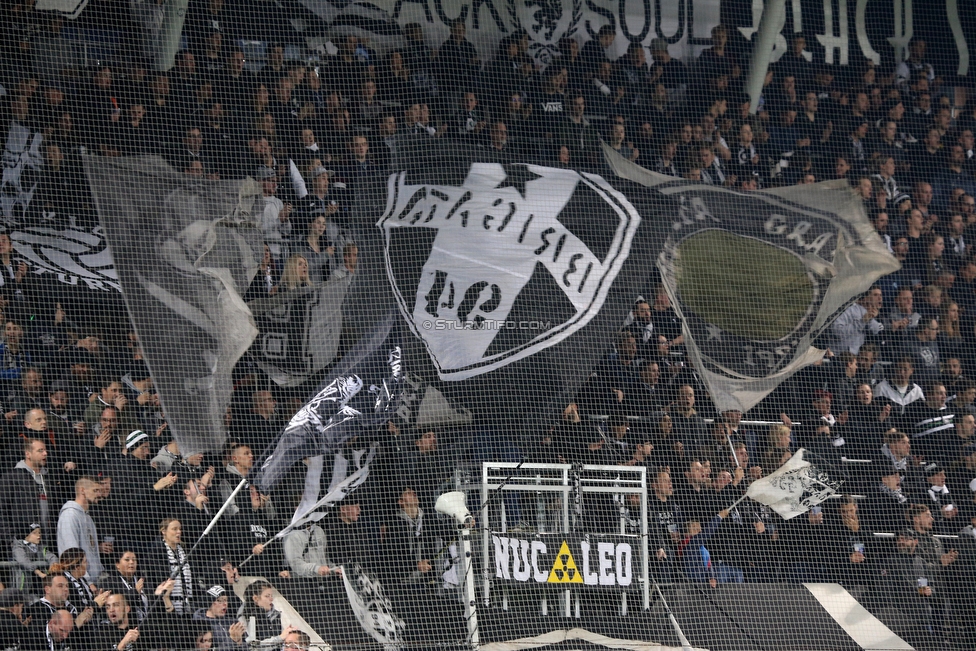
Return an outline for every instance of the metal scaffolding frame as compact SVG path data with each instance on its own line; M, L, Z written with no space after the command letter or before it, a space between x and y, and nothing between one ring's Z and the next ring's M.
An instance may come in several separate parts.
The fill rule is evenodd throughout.
M577 516L576 500L582 500L583 494L606 494L624 497L633 493L639 497L640 505L639 531L636 535L627 532L625 519L621 513L619 534L639 538L640 560L640 576L638 580L643 610L649 610L651 582L649 572L647 473L645 467L529 463L499 462L482 462L481 495L482 510L479 517L483 535L483 598L485 606L491 604L492 578L488 570L492 565L490 557L493 513L490 498L495 492L526 493L534 496L535 526L530 528L536 533L560 533L564 534L613 533L618 532L584 532ZM573 590L566 589L559 600L563 616L579 618L579 598L573 599ZM498 502L496 517L502 533L509 530L508 516L503 499ZM627 592L621 593L620 614L627 615ZM540 602L541 614L548 615L548 600L544 597ZM502 590L502 608L507 609L507 592ZM558 499L558 509L551 509L553 498Z

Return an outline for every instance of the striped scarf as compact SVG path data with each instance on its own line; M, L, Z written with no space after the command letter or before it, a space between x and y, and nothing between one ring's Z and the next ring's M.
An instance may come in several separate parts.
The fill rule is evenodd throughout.
M174 550L164 543L170 568L170 575L175 577L175 584L171 596L175 610L182 615L187 615L191 613L189 602L193 595L192 580L192 573L189 565L186 561L186 553L179 544ZM182 575L177 571L182 565Z

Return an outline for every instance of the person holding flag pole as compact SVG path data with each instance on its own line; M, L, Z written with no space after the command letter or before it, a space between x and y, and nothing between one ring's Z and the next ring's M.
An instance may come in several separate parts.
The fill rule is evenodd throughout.
M181 576L188 563L207 535L211 533L219 520L233 503L237 495L247 484L247 479L243 478L224 502L221 507L211 520L198 539L191 548L182 558L176 566L172 568L169 578L163 585L169 584L170 588L177 577ZM134 630L143 631L148 629L148 623L160 602L169 600L169 590L158 590L155 598L147 610L144 618ZM236 568L232 576L236 581Z
M782 466L774 472L753 482L744 495L731 505L729 510L748 497L768 506L786 520L793 518L804 513L835 495L844 480L834 480L825 472L804 458L806 451L801 448Z

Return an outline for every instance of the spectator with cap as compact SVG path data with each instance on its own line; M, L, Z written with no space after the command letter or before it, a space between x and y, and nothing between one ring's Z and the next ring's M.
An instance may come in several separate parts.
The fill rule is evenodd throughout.
M223 586L213 585L206 592L206 598L210 599L210 607L197 609L193 615L193 620L204 622L208 625L213 634L214 648L218 651L240 651L247 648L244 639L246 632L246 626L236 618L228 614L229 608L229 596Z
M902 472L889 465L879 464L877 468L872 467L871 472L875 478L873 484L868 492L869 496L867 511L864 515L872 530L882 532L893 532L904 526L904 517L905 509L910 503L909 498L902 489Z
M937 462L932 462L925 465L921 470L925 482L918 485L913 501L918 504L926 504L933 513L934 521L933 530L943 534L952 534L958 529L960 520L957 506L946 483L946 469Z
M50 566L58 561L58 557L42 540L41 524L32 523L27 526L28 531L26 536L18 535L11 543L11 559L17 563L17 567L11 568L10 577L10 587L18 589L29 595L43 595L41 580L47 575L47 571Z
M298 214L303 224L309 224L317 215L322 215L331 220L335 220L348 212L349 208L342 192L345 186L341 183L332 184L335 172L317 164L310 172L312 179L312 191L304 197L298 207ZM334 226L329 230L335 230Z
M125 441L125 453L116 464L115 481L123 512L143 512L145 519L151 522L159 519L163 510L175 501L173 486L178 482L178 474L171 472L161 474L152 467L149 459L151 452L149 435L141 429L130 431ZM132 540L147 543L154 539L148 527L134 527L128 537Z

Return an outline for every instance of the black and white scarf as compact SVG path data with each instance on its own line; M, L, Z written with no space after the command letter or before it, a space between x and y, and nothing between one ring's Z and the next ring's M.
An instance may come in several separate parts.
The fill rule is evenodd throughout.
M952 503L948 487L944 485L942 487L933 485L928 488L928 493L932 501L940 506Z
M740 145L737 155L738 164L744 166L752 166L752 160L757 154L754 144L750 143L749 145Z
M171 597L176 611L180 614L190 614L189 601L192 597L192 573L189 565L186 561L186 554L181 545L177 545L175 550L164 544L170 568L170 576L176 574L174 587L171 593ZM182 566L181 575L177 570Z
M881 488L881 493L887 496L901 504L905 504L908 500L907 496L904 495L901 488L896 489L892 489L882 483Z
M138 581L135 577L131 584L126 578L119 573L119 579L127 591L126 595L130 602L132 601L132 596L135 595L139 598L139 605L131 604L140 624L145 617L148 610L149 604L148 596L137 590L136 585Z
M97 608L94 600L95 596L89 586L82 580L77 580L70 572L66 571L63 574L69 582L73 585L75 593L78 595L80 605L82 609L89 607Z

